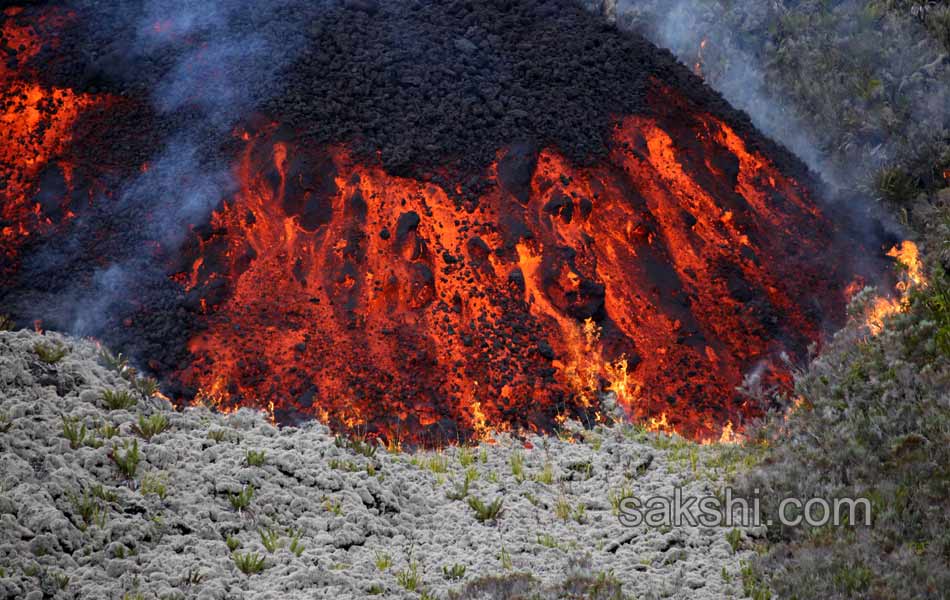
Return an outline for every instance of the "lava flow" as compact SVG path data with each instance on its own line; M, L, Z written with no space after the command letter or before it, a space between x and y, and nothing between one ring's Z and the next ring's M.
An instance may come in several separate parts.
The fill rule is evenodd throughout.
M69 16L59 11L52 11L30 25L19 25L16 18L21 9L11 8L4 11L0 49L6 49L7 60L0 62L0 177L3 184L0 193L0 261L0 273L9 273L15 266L19 249L28 236L68 220L73 216L69 198L72 187L72 163L62 155L70 140L73 125L81 111L93 105L97 100L87 95L77 94L66 88L48 87L37 82L37 73L26 65L41 49L43 43L35 28L56 29ZM57 38L49 37L53 44Z
M482 436L495 429L545 429L564 416L596 411L598 394L612 390L631 419L655 421L697 439L720 438L761 409L746 402L735 389L750 373L779 387L791 382L786 361L801 358L808 344L819 339L823 319L842 310L841 280L830 267L810 260L831 243L832 227L798 184L783 175L720 120L698 110L665 86L654 86L655 115L618 119L609 160L594 167L576 168L556 151L519 143L501 152L489 175L496 185L474 205L461 202L435 184L387 175L380 167L356 162L343 147L316 150L302 146L275 125L243 135L248 143L236 172L242 188L194 235L194 269L177 277L203 307L207 328L190 341L193 362L180 377L200 389L199 398L226 410L247 404L273 409L279 421L315 416L346 429L412 440Z

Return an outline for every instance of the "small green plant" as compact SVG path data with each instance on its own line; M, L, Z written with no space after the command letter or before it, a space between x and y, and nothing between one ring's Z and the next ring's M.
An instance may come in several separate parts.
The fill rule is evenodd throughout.
M726 539L730 546L732 551L734 555L738 550L741 542L742 536L741 532L737 529L733 529L726 534Z
M300 557L306 549L304 545L301 541L301 531L297 531L291 533L289 548L290 550L295 556Z
M418 563L411 560L406 569L399 571L396 575L396 580L399 585L408 591L417 591L421 585L421 578L418 572Z
M86 443L87 433L87 428L79 417L71 417L61 416L62 422L62 428L63 436L70 442L70 448L74 450L80 448Z
M0 412L0 433L6 433L11 429L13 425L13 421L10 417L6 412Z
M510 461L511 471L516 480L520 482L524 480L524 455L519 451L514 451L510 457Z
M111 422L105 421L100 423L96 429L98 436L103 439L110 439L119 434L119 428Z
M39 359L46 364L55 364L61 361L69 352L68 348L59 344L51 344L39 342L34 345L34 351Z
M565 521L569 520L572 510L569 502L562 496L556 501L554 510L556 517L560 520Z
M917 197L918 189L917 183L913 177L902 169L894 166L882 167L874 176L874 187L881 198L894 204L908 202Z
M276 551L280 545L280 536L278 531L271 529L259 529L259 533L262 544L268 552L272 553Z
M537 543L545 547L554 549L559 547L559 546L556 540L552 535L546 533L544 534L539 534L537 538Z
M620 514L621 504L625 499L633 497L633 493L631 489L624 485L619 488L608 491L608 500L611 506L612 512L615 516Z
M760 575L756 573L753 567L745 561L742 561L740 571L744 596L753 600L771 600L772 596L771 591L766 583Z
M372 584L367 590L367 594L372 595L379 595L383 594L385 590L381 585L377 583L378 584Z
M165 431L169 426L169 420L163 413L157 413L147 417L143 415L139 415L137 424L132 428L137 434L147 441L149 441L155 436Z
M342 504L340 500L334 500L328 498L324 500L324 509L328 512L332 513L336 516L343 516Z
M266 460L266 451L262 451L248 450L245 457L247 465L257 467L263 466Z
M163 474L156 474L148 473L143 476L140 485L140 491L143 496L151 494L157 495L160 499L164 501L167 495L167 477Z
M463 468L467 468L473 464L475 460L475 457L471 448L467 446L460 446L458 452L458 459L460 464Z
M253 485L249 484L242 489L242 491L236 494L228 493L228 498L232 508L239 512L248 508L255 492Z
M7 315L0 315L0 331L10 331L14 328L15 324L13 320Z
M579 503L572 512L572 516L573 520L579 524L583 524L586 520L586 506Z
M554 477L553 472L553 468L550 461L545 461L544 465L541 472L537 473L534 477L535 481L542 484L549 485L553 482Z
M237 549L241 547L241 541L235 537L228 535L225 541L229 552L234 553Z
M88 490L83 490L82 494L70 494L69 498L75 514L81 519L82 523L79 528L84 531L91 525L104 526L105 514L95 495Z
M488 458L487 450L483 447L482 447L479 452L479 462L482 464L487 464Z
M124 441L121 451L115 443L110 454L110 457L116 465L121 474L129 481L133 480L137 471L141 458L137 440L132 440L131 445L128 441Z
M50 574L50 578L51 578L56 588L60 590L65 590L68 586L70 579L70 577L64 573L60 572L55 572Z
M473 496L468 499L468 504L475 513L475 518L481 523L497 520L501 515L503 511L503 498L497 498L487 504L479 498Z
M97 483L90 488L91 495L107 503L115 503L118 497L115 491L107 490L102 484Z
M471 482L472 481L468 476L468 472L466 472L463 481L457 484L455 488L446 493L447 499L456 501L461 500L468 496Z
M465 577L466 570L466 566L461 564L453 564L451 567L443 565L442 570L444 578L448 580L460 580Z
M128 362L126 358L121 353L117 354L113 354L109 349L102 347L99 350L98 357L101 364L108 368L121 374L127 366Z
M443 454L435 454L426 460L426 466L431 472L439 474L446 473L448 469L448 460Z
M380 571L385 571L391 567L392 563L392 558L389 554L384 552L376 551L374 560L376 568Z
M499 560L501 565L503 569L507 570L511 570L513 567L513 562L510 554L504 546L502 546L499 555Z
M232 556L233 561L239 570L246 575L250 575L257 574L263 571L265 566L265 559L257 553L246 552L248 553L234 553Z
M152 397L159 391L159 385L156 379L149 377L137 377L131 382L136 391L145 399Z
M217 443L221 443L226 440L228 434L227 430L221 429L216 430L212 430L208 432L207 437Z
M111 389L113 390L104 390L101 395L101 399L105 407L109 410L128 410L137 405L137 399L127 390Z

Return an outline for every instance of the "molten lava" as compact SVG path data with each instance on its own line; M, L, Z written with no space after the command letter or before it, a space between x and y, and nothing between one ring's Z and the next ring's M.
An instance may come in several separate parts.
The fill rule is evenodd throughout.
M37 74L25 64L43 48L39 36L31 25L20 25L15 21L20 9L11 8L5 11L0 46L11 50L15 59L0 62L0 179L4 184L0 191L0 273L7 273L14 268L19 249L28 236L68 220L73 216L70 206L70 193L72 189L72 163L62 154L70 142L72 127L80 112L94 104L98 100L65 88L47 87L37 82ZM37 26L54 28L69 16L54 11L38 20Z
M572 165L556 151L519 143L500 153L488 176L496 185L474 205L431 183L392 176L377 166L356 162L344 148L315 149L300 145L274 125L243 135L248 143L236 171L241 189L195 234L193 271L177 276L184 288L201 299L207 327L190 341L193 363L179 375L199 390L199 398L227 410L240 405L273 406L279 421L315 416L338 426L392 439L437 440L487 436L491 430L548 428L565 416L596 411L599 394L612 391L631 418L700 439L734 439L733 428L761 409L745 402L735 389L752 370L774 385L787 386L791 379L784 360L802 357L808 344L819 339L823 315L840 313L842 280L829 267L810 260L831 242L832 228L803 189L742 140L729 126L658 84L654 91L655 114L619 119L609 159L591 168Z

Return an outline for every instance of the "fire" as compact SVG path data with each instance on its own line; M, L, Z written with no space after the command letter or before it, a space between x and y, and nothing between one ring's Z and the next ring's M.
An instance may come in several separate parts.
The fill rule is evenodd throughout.
M751 414L735 390L748 370L759 367L772 385L786 386L791 382L781 355L804 355L808 343L819 340L822 316L802 309L817 299L826 317L843 308L843 277L804 257L824 255L832 229L806 193L718 118L698 111L668 88L656 87L656 115L619 118L610 157L599 165L578 168L554 150L502 150L487 176L497 184L472 205L434 183L390 175L378 166L354 159L344 147L309 149L279 135L277 125L234 133L247 145L234 170L241 187L212 217L208 233L196 237L192 269L174 277L202 308L206 327L189 342L193 363L178 375L204 398L226 410L241 405L269 407L278 421L322 416L339 428L391 440L490 439L493 431L541 431L577 414L596 419L601 394L612 391L630 419L699 440L738 439L733 425ZM785 239L776 230L795 240L794 260Z
M887 256L892 257L902 269L895 287L897 297L887 296L880 296L874 299L866 310L865 324L874 336L878 334L883 330L885 319L906 309L911 291L914 287L926 287L927 283L917 245L911 241L907 240L895 246L887 252Z
M694 65L693 70L696 75L700 77L704 76L703 72L704 52L707 46L708 42L708 38L704 37L700 44L697 54L697 59Z

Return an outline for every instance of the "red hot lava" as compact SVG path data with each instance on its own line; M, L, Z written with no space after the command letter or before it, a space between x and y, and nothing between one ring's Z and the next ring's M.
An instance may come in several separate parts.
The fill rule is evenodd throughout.
M43 43L56 44L56 37L48 34L62 25L71 15L54 9L27 26L17 22L19 8L9 8L3 12L1 48L5 46L14 58L9 61L0 61L0 181L5 182L0 192L0 255L7 263L0 263L0 273L6 273L14 269L19 249L28 236L68 220L74 216L69 206L72 187L72 164L63 154L71 138L73 125L80 113L100 101L88 95L78 94L67 88L47 87L38 82L38 74L24 65L41 50Z
M819 339L823 318L843 311L843 279L819 259L832 240L832 227L802 187L784 175L724 122L693 107L658 83L653 92L654 115L618 119L609 158L594 167L575 167L554 150L518 144L500 153L488 176L496 185L473 206L431 183L388 175L380 167L355 161L344 147L314 149L298 144L274 125L244 136L247 145L236 171L241 188L195 235L193 271L177 276L187 290L200 296L207 327L190 341L193 364L179 375L205 399L225 410L248 404L273 410L279 418L319 417L345 429L412 441L488 436L491 430L546 428L567 415L596 411L598 393L613 390L631 419L658 421L696 439L716 438L758 411L735 390L747 376L777 387L791 382L785 358L800 359L809 343Z

